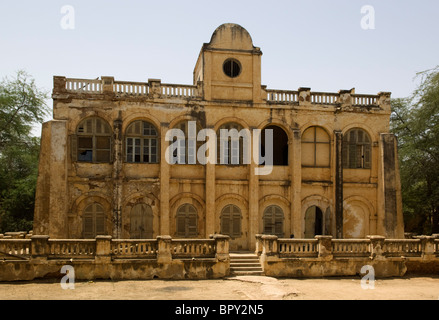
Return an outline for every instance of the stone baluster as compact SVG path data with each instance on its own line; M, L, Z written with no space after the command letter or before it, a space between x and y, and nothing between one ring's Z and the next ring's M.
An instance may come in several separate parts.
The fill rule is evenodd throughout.
M49 253L49 236L47 235L33 235L31 238L31 255L33 260L45 261L46 260Z
M299 106L307 106L311 105L311 89L309 88L302 88L302 87L298 89L298 92Z
M216 251L216 259L219 261L227 261L230 259L229 252L229 241L230 237L229 236L216 234L214 236Z
M53 93L65 93L66 91L66 77L60 76L54 76L53 79Z
M279 253L278 250L278 237L274 235L262 235L262 239L263 245L262 254L265 258L269 257L278 258Z
M154 98L160 98L161 96L161 80L159 79L148 79L148 83L150 88L150 95Z
M389 92L379 92L378 95L378 104L380 107L382 109L390 112L391 108L391 93Z
M172 237L170 236L157 236L158 247L157 258L157 262L160 263L171 263L172 261L172 254L171 250L172 242Z
M114 77L101 76L102 82L102 93L111 95L114 94Z
M376 260L381 260L385 259L384 252L384 244L385 236L372 235L366 237L371 240L371 259Z
M352 97L355 93L355 89L350 89L352 90L340 90L339 93L339 101L342 109L343 108L351 108L353 104Z
M421 243L422 253L422 259L424 260L428 260L435 259L435 252L434 243L435 237L431 236L418 236L414 238L420 239Z
M99 263L110 263L111 261L111 243L112 237L107 235L99 235L97 236L96 237L96 246L95 257L95 261Z
M256 254L259 256L262 254L263 248L262 234L256 234L255 236L256 240L255 253Z
M333 256L332 247L332 236L320 235L314 236L316 237L314 238L318 240L318 258L322 259L323 260L332 260Z

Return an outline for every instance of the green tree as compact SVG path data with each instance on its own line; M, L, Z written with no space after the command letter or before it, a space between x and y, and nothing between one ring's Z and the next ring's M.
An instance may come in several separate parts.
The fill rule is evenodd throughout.
M406 231L421 234L439 233L439 67L422 72L417 75L421 82L410 98L392 100L391 129L398 137L403 207Z
M6 78L0 82L0 232L13 231L29 231L32 227L36 182L38 171L38 162L40 139L32 136L32 129L35 124L43 121L49 110L45 102L49 95L36 87L35 80L23 71L19 71L13 79Z

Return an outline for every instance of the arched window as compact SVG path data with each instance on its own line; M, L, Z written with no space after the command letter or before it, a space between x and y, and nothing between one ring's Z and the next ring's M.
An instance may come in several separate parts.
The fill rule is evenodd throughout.
M236 165L249 164L249 149L251 142L249 133L247 130L243 130L242 126L236 123L227 123L222 125L219 129L217 133L217 163L225 165ZM247 157L243 157L246 152ZM244 163L244 160L248 161L248 163Z
M111 161L111 138L112 132L110 127L107 122L99 118L89 118L82 121L78 126L76 131L76 135L73 136L72 145L72 149L73 161L105 163Z
M265 153L267 149L265 145L265 134L266 130L273 130L273 141L271 142L273 147L273 165L282 166L288 166L288 137L285 131L281 128L277 126L271 125L262 130L261 137L261 153L262 157L267 156Z
M313 126L305 130L302 136L301 155L302 153L302 166L307 167L330 167L330 138L326 131L322 128L317 126Z
M263 233L266 234L275 235L282 238L284 234L283 229L283 225L284 215L282 210L279 206L271 205L265 209L263 216Z
M358 169L356 168L371 169L371 140L368 134L364 130L360 129L352 129L346 133L343 138L343 149L342 153L343 159L343 168Z
M307 209L307 210L305 214L305 238L314 238L315 235L323 235L324 233L323 225L324 225L323 217L323 213L321 209L316 206L312 206Z
M126 131L126 162L137 163L158 163L158 134L156 129L151 123L144 121L135 121L129 125Z
M196 209L193 205L189 204L184 204L178 208L176 218L176 232L177 236L186 237L184 238L190 237L197 236L198 233L197 228L197 213Z
M149 239L153 238L153 214L152 209L149 205L143 204L137 204L131 209L130 216L130 237L133 239Z
M221 234L228 235L233 238L241 237L241 217L242 219L241 210L237 206L233 205L228 205L224 207L221 213Z
M86 207L83 214L83 237L86 239L90 238L94 238L98 235L105 235L105 213L103 207L98 203L93 203Z

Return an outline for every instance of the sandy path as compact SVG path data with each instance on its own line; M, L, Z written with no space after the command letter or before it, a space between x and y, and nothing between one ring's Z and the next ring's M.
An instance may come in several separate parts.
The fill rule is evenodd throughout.
M383 300L387 299L410 300L439 300L439 277L422 277L382 279L375 282L375 289L364 290L361 286L361 280L357 278L300 279L276 279L268 277L255 277L245 276L219 280L179 281L158 280L144 281L110 281L76 282L74 290L63 290L59 282L51 281L7 283L0 283L0 299L4 300L17 299L47 299L62 300L117 299L132 300L136 299L153 300L317 300L321 299L340 300Z

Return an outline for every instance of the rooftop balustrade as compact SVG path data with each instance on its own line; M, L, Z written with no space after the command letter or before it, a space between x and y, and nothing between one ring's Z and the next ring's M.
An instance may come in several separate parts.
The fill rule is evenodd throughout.
M160 79L150 79L146 82L115 81L113 77L101 77L101 79L76 79L61 77L54 77L54 94L85 95L99 95L110 94L119 99L129 98L148 99L183 100L203 100L203 82L199 82L195 85L169 84L161 83ZM296 91L292 90L284 90L268 89L262 85L263 101L270 105L276 105L331 106L360 107L375 108L390 104L390 93L383 92L377 95L355 94L354 90L341 90L337 93L317 92L313 92L308 88L300 88Z

